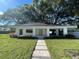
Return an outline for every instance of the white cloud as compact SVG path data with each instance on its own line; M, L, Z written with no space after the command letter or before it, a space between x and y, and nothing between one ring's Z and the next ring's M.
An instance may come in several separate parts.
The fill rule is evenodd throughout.
M0 11L0 15L3 15L5 13L1 12Z

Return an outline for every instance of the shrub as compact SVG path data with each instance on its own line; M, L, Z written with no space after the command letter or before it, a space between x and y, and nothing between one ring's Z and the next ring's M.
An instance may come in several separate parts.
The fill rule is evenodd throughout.
M44 37L44 39L53 39L53 37Z
M46 37L43 39L73 39L77 38L73 35L68 34L64 36L54 36Z
M13 38L17 38L17 35L14 33L13 33L9 35L11 36L9 37Z
M66 36L65 34L65 38L71 39L75 39L76 37L75 36L71 34L67 34Z
M13 38L24 39L39 39L37 37L29 36L18 36L14 33L10 34L10 37Z
M52 36L48 37L43 38L45 39L63 39L65 37L63 36Z
M23 37L18 37L18 39L39 39L37 37L29 36L21 36Z

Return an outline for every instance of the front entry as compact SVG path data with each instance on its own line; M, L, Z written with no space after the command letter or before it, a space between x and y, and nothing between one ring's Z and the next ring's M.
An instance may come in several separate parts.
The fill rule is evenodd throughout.
M36 29L36 36L40 38L44 38L42 37L46 36L46 29Z
M36 29L36 36L43 36L43 29Z

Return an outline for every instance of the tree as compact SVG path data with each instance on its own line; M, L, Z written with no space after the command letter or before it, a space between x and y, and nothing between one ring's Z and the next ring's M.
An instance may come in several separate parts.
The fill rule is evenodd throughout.
M24 6L10 10L6 11L4 15L4 18L8 20L9 20L9 19L14 21L15 22L17 23L15 24L24 24L28 22L40 22L48 24L61 25L63 25L72 24L70 25L75 24L79 21L75 21L77 20L75 19L72 19L72 16L74 18L74 16L79 14L79 13L74 12L76 11L79 12L78 10L79 10L78 4L79 6L79 1L77 0L71 0L73 1L69 0L33 0L33 4L29 5L25 4Z
M32 12L31 11L32 15L30 16L32 16L31 20L34 21L41 22L49 24L56 24L54 25L59 24L60 26L63 22L63 25L66 21L67 24L65 25L70 24L72 25L73 23L73 25L76 24L76 19L72 20L74 19L71 18L75 16L75 12L73 10L77 9L75 10L79 10L75 7L77 6L76 3L78 3L78 1L76 2L75 0L71 1L71 0L66 1L68 0L33 0L33 6L30 8ZM74 2L75 1L75 6L74 4L75 9L73 7ZM26 12L25 14L27 15Z
M32 14L31 15L32 19L31 17L31 20L37 22L50 23L52 21L49 21L52 20L53 17L51 17L53 14L55 6L56 7L60 0L33 0L33 4L29 10L30 10ZM26 12L24 13L27 15L28 15ZM52 19L48 20L50 17Z
M17 24L21 23L20 24L22 23L28 21L28 20L24 14L23 13L27 10L23 8L25 7L17 7L19 8L11 9L7 10L4 14L3 17L4 21L8 21L8 23L11 23L11 21L16 23ZM25 21L25 20L26 20L26 21Z
M64 22L67 22L72 25L72 23L75 24L79 23L79 20L78 22L79 19L78 20L75 16L78 16L79 14L79 0L62 0L59 6L60 6L60 9L62 7L64 11L63 13L66 15L65 18L67 18L67 21ZM74 18L75 19L72 19L73 16ZM66 13L64 13L64 12L65 12ZM71 17L71 18L70 18L70 17Z

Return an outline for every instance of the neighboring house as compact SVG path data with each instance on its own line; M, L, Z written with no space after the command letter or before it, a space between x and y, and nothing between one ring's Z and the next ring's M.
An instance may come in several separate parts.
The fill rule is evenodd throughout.
M76 29L78 27L76 26L68 26L70 25L65 26L53 25L49 25L41 23L29 23L27 24L20 24L13 26L10 27L17 29L15 30L15 34L18 36L28 36L41 37L45 37L54 36L65 35L69 33L69 31L67 30L72 29Z
M75 28L71 33L72 34L77 38L79 38L79 24L76 30Z
M0 31L10 31L10 28L6 27L0 27Z
M10 32L11 31L10 28L1 26L0 29L0 34L6 34Z

